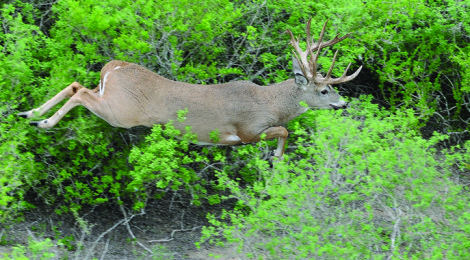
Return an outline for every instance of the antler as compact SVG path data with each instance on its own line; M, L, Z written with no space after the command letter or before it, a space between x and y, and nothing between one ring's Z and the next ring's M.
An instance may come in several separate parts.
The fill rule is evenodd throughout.
M290 30L286 29L291 38L290 44L294 47L295 51L293 51L294 56L298 63L305 77L311 81L318 84L337 84L346 82L352 80L358 75L362 68L362 66L354 73L350 76L346 76L348 70L351 64L350 63L340 78L331 78L331 74L336 58L338 50L335 52L332 64L328 71L326 77L322 77L317 71L317 60L321 49L335 44L342 41L350 35L349 33L342 37L335 36L335 38L326 42L322 42L324 33L328 20L324 24L317 43L314 43L313 39L310 35L311 17L307 23L306 31L307 37L307 48L304 52L299 46L300 40L295 38ZM309 55L311 59L307 59Z

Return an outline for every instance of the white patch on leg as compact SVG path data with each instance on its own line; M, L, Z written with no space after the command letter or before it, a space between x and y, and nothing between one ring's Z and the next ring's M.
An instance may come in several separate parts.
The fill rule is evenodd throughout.
M99 93L101 98L104 92L103 84L100 78L99 85Z
M231 135L229 136L224 140L229 141L233 141L238 142L243 141L236 135Z
M103 80L103 81L102 83L100 79L100 87L99 91L100 97L102 97L104 93L105 89L105 85L107 78L110 73L111 72L107 72L105 75L105 76Z
M208 145L219 145L217 144L206 142L197 141L196 144L199 145L203 146Z

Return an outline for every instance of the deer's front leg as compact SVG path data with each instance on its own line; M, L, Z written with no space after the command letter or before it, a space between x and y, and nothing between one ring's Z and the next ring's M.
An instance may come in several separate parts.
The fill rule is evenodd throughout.
M73 108L78 105L82 105L94 113L100 114L101 110L101 104L99 101L99 97L97 97L95 92L92 90L83 87L75 94L50 118L40 121L34 121L29 123L40 128L50 128L57 124L63 117L67 113Z
M267 140L272 139L277 137L278 143L277 149L274 151L274 155L270 159L271 162L274 156L280 160L284 160L284 150L288 135L288 131L283 127L279 126L280 127L271 127L262 132L262 133L266 134L265 140L266 139Z
M37 112L39 116L42 116L54 106L66 98L69 98L76 94L79 90L83 88L83 86L76 82L75 82L70 85L61 91L57 94L51 99L38 108L33 109L25 112L18 113L18 116L25 118L29 118L33 117L35 112Z

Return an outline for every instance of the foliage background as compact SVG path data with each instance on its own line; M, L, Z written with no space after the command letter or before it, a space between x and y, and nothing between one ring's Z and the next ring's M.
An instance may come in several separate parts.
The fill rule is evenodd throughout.
M380 1L200 1L61 0L57 1L13 0L1 3L0 60L0 111L2 115L0 128L0 221L4 224L21 221L24 213L40 205L52 208L56 214L79 214L83 205L100 205L127 204L135 210L144 210L149 200L162 197L169 192L190 194L192 204L216 204L236 200L232 210L222 214L224 219L209 217L211 224L204 232L204 240L236 243L243 256L285 256L310 257L347 256L359 247L356 257L427 257L438 248L446 258L461 257L468 254L469 223L467 181L469 169L470 75L469 45L470 19L469 1L424 1L420 0ZM333 48L341 48L334 72L338 76L351 61L354 69L363 64L364 69L356 80L338 87L343 96L363 100L340 117L332 111L313 111L290 123L289 160L271 171L263 159L268 153L264 147L272 142L235 148L199 147L172 139L172 129L120 129L112 127L83 108L75 108L53 129L41 130L30 127L27 120L18 119L14 114L37 107L74 81L91 88L98 84L100 68L109 60L118 59L137 63L170 79L199 84L209 84L248 79L264 86L291 78L291 54L285 29L290 28L295 35L304 36L305 23L311 16L315 37L328 18L327 38L352 32L351 37ZM334 49L324 49L320 58L323 69L330 66ZM307 213L303 216L287 217L282 207L294 208ZM264 230L260 225L266 215L278 216ZM306 202L318 207L296 208ZM315 248L307 248L310 241L318 241ZM337 234L342 234L342 239L331 239ZM251 241L262 241L252 248ZM280 223L281 218L292 223Z

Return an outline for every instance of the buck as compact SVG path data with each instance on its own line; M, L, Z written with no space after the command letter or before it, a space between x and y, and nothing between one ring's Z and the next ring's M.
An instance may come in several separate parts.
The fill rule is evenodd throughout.
M345 109L347 105L331 85L350 81L358 75L362 66L350 76L346 75L350 64L339 79L331 76L338 50L334 55L332 64L325 77L318 73L317 61L321 49L340 42L349 36L337 37L329 41L322 42L327 22L323 26L317 44L310 36L311 18L306 25L307 43L305 52L299 45L300 40L295 38L290 30L286 30L291 38L290 43L293 47L293 71L296 78L268 86L260 86L248 81L239 81L213 85L199 85L173 81L165 78L136 64L115 60L108 63L102 68L98 86L93 90L87 89L75 81L41 106L18 115L25 118L30 118L36 115L42 116L54 106L66 98L70 98L52 117L41 121L33 121L29 124L42 128L49 128L55 125L75 106L82 105L114 127L130 128L136 126L146 126L151 127L156 124L165 124L173 119L174 128L184 131L186 126L191 126L198 139L198 144L236 145L259 142L263 133L266 140L277 138L278 144L273 156L282 160L288 134L283 125L305 112L308 108L329 109ZM188 109L184 123L176 121L177 111ZM220 133L218 142L214 143L210 137L210 133L216 130ZM300 102L305 102L309 107L302 106Z

